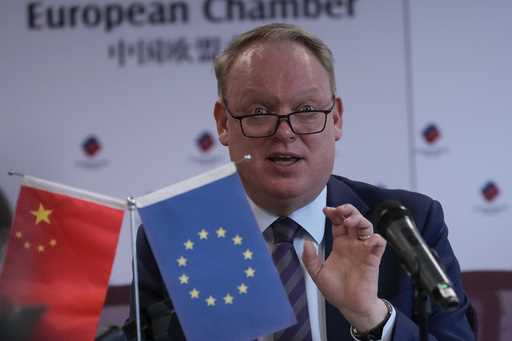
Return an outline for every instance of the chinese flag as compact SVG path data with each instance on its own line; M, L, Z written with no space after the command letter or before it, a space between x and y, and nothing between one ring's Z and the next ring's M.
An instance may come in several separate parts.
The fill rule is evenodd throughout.
M0 276L0 297L15 305L43 305L45 309L41 319L36 323L30 340L94 340L99 316L103 306L124 211L122 201L101 196L33 178L25 177L18 200L2 274Z

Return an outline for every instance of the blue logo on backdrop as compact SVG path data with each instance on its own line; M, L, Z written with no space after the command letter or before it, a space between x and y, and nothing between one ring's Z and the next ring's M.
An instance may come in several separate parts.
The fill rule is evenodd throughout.
M481 192L485 200L489 202L493 202L496 199L500 192L499 189L496 184L492 181L489 181L482 187Z
M214 134L209 131L205 130L198 134L194 139L194 143L196 147L196 153L191 156L192 161L202 164L213 164L223 162L224 158L221 151L217 148L216 137Z
M201 151L205 153L209 152L210 151L214 148L215 144L215 142L214 138L210 132L206 131L202 133L196 138L196 144L200 150Z
M429 144L433 144L435 143L440 139L441 135L439 128L437 126L433 124L428 124L423 130L422 134L424 138L425 141Z
M448 152L448 148L442 145L442 136L441 131L438 125L434 123L429 123L422 129L421 134L422 147L417 147L416 152L423 155L431 157L435 157L439 156L444 153Z
M88 136L82 144L82 149L87 156L92 158L93 157L100 151L102 147L99 141L96 136Z
M507 210L508 206L503 200L503 196L501 194L501 190L497 183L493 180L489 180L480 187L479 195L480 199L480 204L476 206L476 210L482 213L491 215L499 213L503 211Z
M101 157L103 146L100 141L98 137L94 135L90 135L84 139L81 145L82 154L84 158L81 160L76 161L76 165L82 168L89 169L96 169L101 168L105 166L109 163L108 159Z

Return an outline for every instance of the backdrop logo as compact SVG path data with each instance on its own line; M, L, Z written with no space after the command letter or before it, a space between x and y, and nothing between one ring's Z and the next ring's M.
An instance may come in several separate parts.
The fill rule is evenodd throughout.
M434 124L428 124L423 130L422 134L424 138L425 141L429 144L433 144L437 142L440 139L441 135L439 128Z
M481 189L481 193L486 201L491 202L492 202L496 199L500 192L499 189L496 184L492 181L488 181Z
M480 204L475 208L480 212L486 214L496 214L507 209L508 205L503 201L500 188L494 181L490 180L483 184L480 188Z
M214 138L213 137L211 133L207 131L205 131L197 137L196 142L196 144L201 151L205 153L210 151L214 148L215 144Z
M101 149L102 147L98 139L94 136L90 136L83 141L82 145L82 149L86 156L93 158Z
M421 134L422 146L417 148L416 149L417 153L432 157L436 157L448 151L447 147L443 145L442 136L441 131L438 125L434 123L429 123L422 129Z
M196 148L196 152L191 157L192 160L197 163L206 164L218 163L219 161L223 161L223 156L220 150L217 148L216 137L212 132L206 130L201 132L195 137L194 142Z
M101 157L103 146L98 137L94 135L90 135L83 140L81 144L81 148L83 157L81 160L76 161L77 166L88 169L94 169L101 168L105 166L109 163L108 159Z

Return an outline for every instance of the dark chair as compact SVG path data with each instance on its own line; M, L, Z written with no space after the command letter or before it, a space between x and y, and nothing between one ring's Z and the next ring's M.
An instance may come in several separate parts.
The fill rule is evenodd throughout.
M512 340L512 271L471 271L462 273L462 278L464 287L471 301L472 307L468 312L468 318L477 336L477 340L482 341L492 340L495 341L507 341Z

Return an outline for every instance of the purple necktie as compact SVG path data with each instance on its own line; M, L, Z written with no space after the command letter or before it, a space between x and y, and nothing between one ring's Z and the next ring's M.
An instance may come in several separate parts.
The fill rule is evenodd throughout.
M293 239L301 228L296 222L289 218L286 217L275 220L270 227L273 233L273 246L272 257L275 264L280 275L281 280L286 290L297 319L297 324L274 334L274 341L307 341L312 339L310 326L308 309L306 297L304 271L293 246Z

